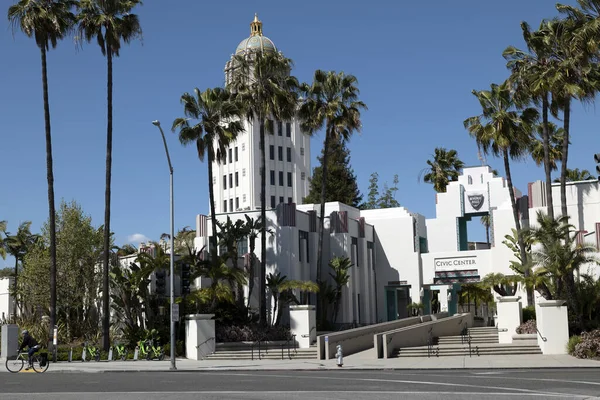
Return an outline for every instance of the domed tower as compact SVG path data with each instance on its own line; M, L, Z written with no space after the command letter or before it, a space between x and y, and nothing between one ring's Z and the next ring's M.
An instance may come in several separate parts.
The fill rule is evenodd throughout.
M287 121L273 121L275 129L274 134L266 134L265 141L266 171L266 209L273 209L280 203L291 203L302 204L303 198L308 195L310 170L310 137L301 131L297 119ZM213 163L213 180L215 199L215 210L216 214L255 210L260 208L260 125L258 121L243 120L245 130L227 150L227 159L225 163ZM263 25L256 14L250 25L250 36L240 42L235 51L235 55L250 55L254 52L277 52L278 50L272 40L263 35ZM232 59L225 64L226 85L229 84L232 71Z

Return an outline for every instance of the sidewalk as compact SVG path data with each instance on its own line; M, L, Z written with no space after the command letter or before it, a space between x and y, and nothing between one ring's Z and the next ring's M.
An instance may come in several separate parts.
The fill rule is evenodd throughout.
M344 364L343 369L366 370L415 369L510 369L537 368L600 368L600 361L582 360L566 355L481 356L426 358L422 357L385 359L368 359L360 354L344 357ZM224 371L271 371L278 370L282 371L305 370L339 370L334 360L242 360L232 361L210 360L197 361L184 359L177 359L177 370L181 372ZM77 372L88 373L117 372L154 372L169 371L170 361L138 361L86 362L76 361L71 363L65 362L51 363L47 373L73 373ZM1 372L7 372L5 368L0 368Z

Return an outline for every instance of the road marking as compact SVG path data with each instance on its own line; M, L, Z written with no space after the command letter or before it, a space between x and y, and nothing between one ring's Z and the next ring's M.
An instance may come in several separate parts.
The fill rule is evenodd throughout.
M337 390L321 391L245 391L182 391L176 392L158 391L138 392L140 391L122 392L57 392L35 393L5 393L5 395L12 396L16 396L41 397L45 398L59 396L80 396L99 395L106 396L127 394L142 395L149 395L172 396L184 394L199 395L246 395L250 394L267 395L277 394L284 395L337 394L345 394L350 395L354 394L391 395L415 395L419 394L432 395L477 396L489 396L490 392L461 392L439 391L356 391L341 391ZM510 396L551 397L572 397L586 399L598 399L598 397L591 397L587 395L551 394L541 393L518 393L494 393L494 396Z
M488 390L492 390L513 391L521 393L529 393L544 394L552 396L581 396L577 394L550 392L535 390L507 387L490 386L466 384L441 382L405 380L392 380L377 378L354 378L355 381L395 383L417 384L433 386L466 387ZM338 377L295 375L258 374L238 373L232 373L228 376L243 376L287 378L323 379L328 380L341 380L348 381L347 377ZM588 398L590 396L583 396Z

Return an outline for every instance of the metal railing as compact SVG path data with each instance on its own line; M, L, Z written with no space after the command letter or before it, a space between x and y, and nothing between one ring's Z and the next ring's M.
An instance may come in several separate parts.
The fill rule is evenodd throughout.
M201 347L205 344L212 340L212 341L216 341L216 338L214 337L210 337L195 347L199 350L200 354L200 358L202 359L206 358L207 354L203 351L202 351ZM214 351L210 353L209 354L213 354L214 352Z
M546 342L547 340L547 338L543 336L537 327L536 325L536 330L538 334L542 340L542 341Z
M432 332L433 328L430 328L428 332L427 349L428 358L434 355L439 358L439 345L435 350L434 347L434 339L433 334Z
M292 360L292 347L295 355L297 352L296 335L292 334L290 338L287 339L285 343L281 344L281 358L283 361L284 357L284 350L287 346L287 351L288 359Z
M254 360L254 348L257 347L258 347L258 358L259 360L262 359L261 350L261 346L262 340L257 340L259 341L254 341L251 345L251 359Z

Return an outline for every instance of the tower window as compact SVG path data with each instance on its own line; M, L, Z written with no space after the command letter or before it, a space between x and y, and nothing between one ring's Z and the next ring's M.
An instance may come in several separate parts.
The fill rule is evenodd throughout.
M246 176L246 170L244 167L242 170L242 175L243 177Z
M270 160L274 160L275 158L275 150L274 145L270 145L269 148L269 152Z
M232 212L234 211L233 204L233 199L229 199L230 211Z
M287 147L286 151L287 155L287 162L291 162L292 160L292 151L291 147Z
M275 200L276 202L275 196L271 196L270 200L271 202L271 208L275 208Z
M232 154L232 150L233 149L229 148L228 153L229 163L232 163L233 161Z
M245 204L246 200L246 194L243 194L242 199L242 200Z
M278 159L279 161L283 161L283 148L282 146L278 146Z
M287 185L288 187L292 187L292 174L293 173L289 172L287 174Z
M305 172L301 172L301 180L305 180L306 174L305 176Z
M238 187L239 185L239 173L237 172L235 172L235 186Z
M300 149L300 155L303 156L304 156L304 149L302 146Z
M223 212L227 212L227 200L224 200L223 203Z
M238 147L236 146L234 150L234 159L236 163L238 160Z
M279 171L279 186L284 186L284 178L283 171Z
M229 187L232 188L233 188L233 174L230 173L229 176Z
M293 202L292 197L288 197L288 203L291 204Z
M275 185L276 184L275 179L275 172L276 171L272 170L270 172L270 183L271 185Z
M279 202L280 204L284 203L284 197L282 196L279 197Z
M279 121L277 123L278 136L282 136L283 134L283 128L282 123L283 122Z
M227 175L223 175L223 189L227 189Z
M286 124L286 135L287 137L291 137L291 124L292 123L288 122Z
M239 201L239 197L236 197L235 200L235 204L236 210L240 208Z

